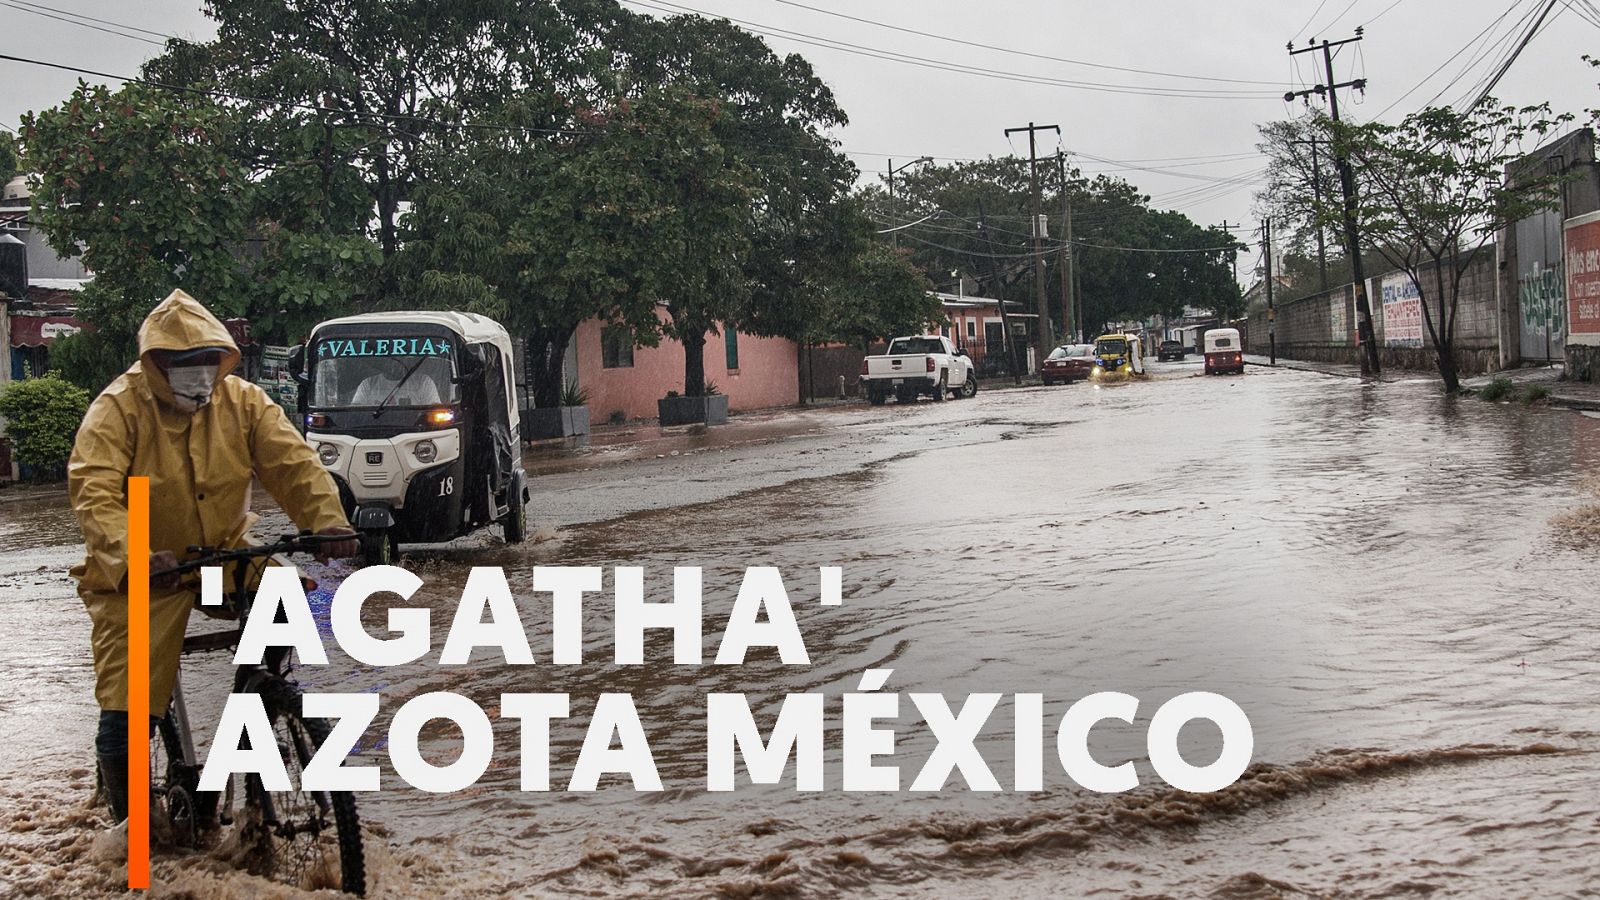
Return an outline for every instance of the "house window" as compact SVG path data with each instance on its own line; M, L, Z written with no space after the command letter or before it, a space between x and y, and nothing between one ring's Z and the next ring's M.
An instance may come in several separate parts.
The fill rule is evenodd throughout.
M634 364L633 354L634 348L634 341L631 329L625 326L610 325L604 327L601 334L602 364L603 368L631 368Z
M976 320L968 318L970 319L966 319L966 337L970 340L975 340L976 336Z
M724 331L726 354L726 370L735 371L739 369L739 354L737 338L737 333L733 328L724 326Z

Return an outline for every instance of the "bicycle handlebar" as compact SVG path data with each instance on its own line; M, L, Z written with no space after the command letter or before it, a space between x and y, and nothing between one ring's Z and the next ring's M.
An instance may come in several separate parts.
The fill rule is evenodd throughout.
M272 543L228 549L221 549L211 546L191 546L185 549L187 553L196 554L195 558L181 562L176 566L150 572L152 578L184 574L224 563L268 557L280 553L313 553L323 544L355 540L359 537L353 534L339 535L322 535L302 532L285 535Z

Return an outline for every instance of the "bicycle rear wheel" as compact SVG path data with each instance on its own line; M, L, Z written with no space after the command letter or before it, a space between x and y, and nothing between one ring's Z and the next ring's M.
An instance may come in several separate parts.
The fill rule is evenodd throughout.
M251 872L305 890L333 888L355 895L365 894L364 856L359 821L352 793L299 790L304 768L330 733L326 720L303 717L300 690L285 681L270 681L259 688L291 785L289 791L267 791L255 775L246 776L245 842L252 850L248 864Z

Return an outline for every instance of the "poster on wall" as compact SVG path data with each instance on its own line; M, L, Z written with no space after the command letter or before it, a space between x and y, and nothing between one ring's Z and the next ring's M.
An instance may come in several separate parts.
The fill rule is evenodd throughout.
M1328 298L1329 307L1330 339L1334 344L1344 344L1349 342L1350 336L1348 316L1348 297L1342 290L1335 293Z
M290 373L289 362L291 347L266 345L262 347L260 376L257 382L277 403L291 413L295 411L297 403L297 386Z
M1565 230L1567 305L1571 343L1600 344L1600 212L1569 220Z
M1419 348L1423 346L1422 300L1416 286L1406 273L1393 273L1383 278L1381 288L1384 329L1384 345L1390 347Z

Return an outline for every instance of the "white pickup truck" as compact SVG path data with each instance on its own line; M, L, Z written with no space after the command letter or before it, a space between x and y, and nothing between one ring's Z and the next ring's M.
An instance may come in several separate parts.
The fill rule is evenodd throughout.
M860 379L862 393L874 405L882 405L892 394L901 403L912 403L921 395L929 395L936 401L942 401L952 394L960 398L969 398L976 395L978 384L973 364L964 351L954 348L948 338L936 335L898 337L891 341L885 354L868 356L862 360Z

